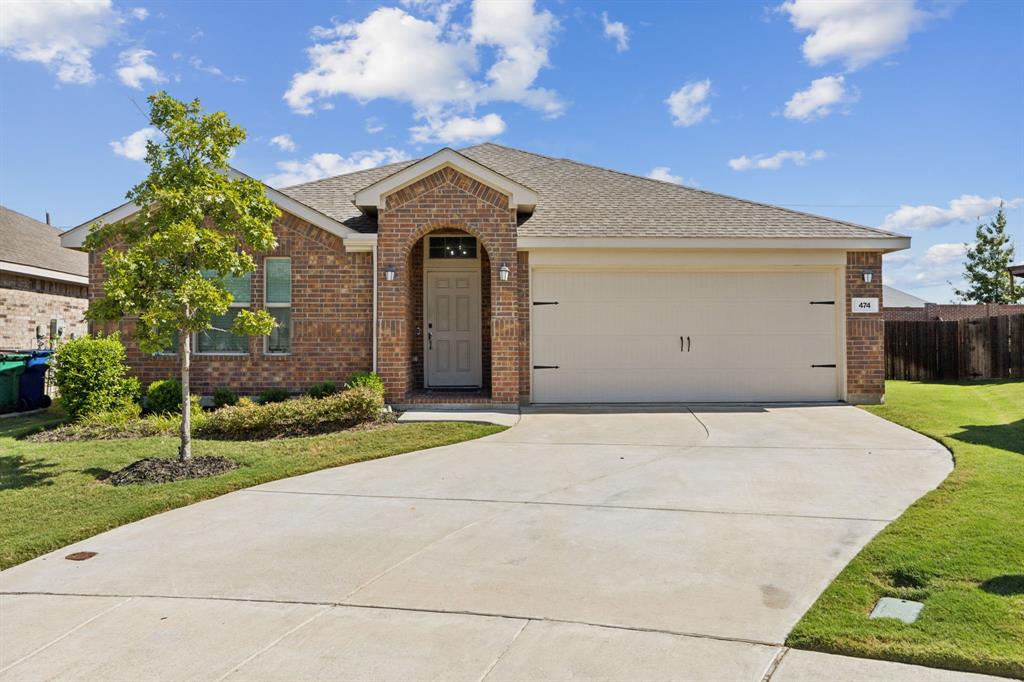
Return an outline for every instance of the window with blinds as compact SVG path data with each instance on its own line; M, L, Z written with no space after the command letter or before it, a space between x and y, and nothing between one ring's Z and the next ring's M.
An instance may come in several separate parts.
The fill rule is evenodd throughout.
M277 324L268 336L265 347L268 354L286 354L290 352L291 332L291 262L289 257L270 257L265 259L265 279L264 304L267 311L274 319Z
M213 328L197 334L196 345L197 352L202 353L229 354L243 354L248 352L248 337L235 335L229 331L240 310L251 305L251 273L238 277L229 275L222 278L223 285L234 297L226 314L211 317L211 321ZM204 276L211 277L216 273L204 272Z

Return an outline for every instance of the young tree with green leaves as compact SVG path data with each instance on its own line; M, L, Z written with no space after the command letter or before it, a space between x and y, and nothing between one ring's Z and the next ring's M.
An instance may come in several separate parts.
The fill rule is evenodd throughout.
M1013 263L1015 255L1013 245L1006 233L1006 219L1004 209L1001 205L994 219L988 224L979 224L976 231L976 239L974 245L968 245L964 275L968 287L955 290L956 295L963 300L976 303L1010 304L1020 302L1024 293L1016 293L1008 269Z
M228 161L232 150L245 140L245 130L231 123L224 112L204 114L198 98L190 103L178 101L162 91L148 97L151 125L162 133L162 141L147 141L148 176L126 194L139 208L138 212L118 223L93 225L84 245L87 251L102 251L102 263L106 273L103 296L91 302L87 316L94 321L113 321L128 316L138 318L134 336L143 352L161 352L177 341L182 391L181 459L191 458L191 424L189 390L192 334L215 329L212 320L226 313L233 299L224 278L241 277L256 270L253 253L270 251L277 246L271 223L281 214L274 203L265 196L262 183L252 178L228 178ZM230 328L219 330L239 335L267 335L276 324L268 312L240 309Z

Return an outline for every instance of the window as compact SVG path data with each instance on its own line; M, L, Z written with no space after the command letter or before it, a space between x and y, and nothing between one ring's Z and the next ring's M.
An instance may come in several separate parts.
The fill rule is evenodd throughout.
M229 354L243 354L248 352L248 337L235 335L228 331L231 327L240 309L249 307L251 300L251 274L247 274L241 277L227 276L223 277L223 284L233 297L233 301L225 314L211 317L211 323L214 328L197 334L197 352L202 353ZM203 273L209 276L213 273Z
M265 351L269 354L286 354L290 352L291 318L291 265L290 258L282 257L265 258L265 283L264 302L267 310L277 323L267 338Z
M440 236L429 238L429 259L477 259L477 243L475 237L459 236Z

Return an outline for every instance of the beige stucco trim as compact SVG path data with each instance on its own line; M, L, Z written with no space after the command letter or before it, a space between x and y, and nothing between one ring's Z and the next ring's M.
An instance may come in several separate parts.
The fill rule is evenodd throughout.
M83 285L88 285L88 277L49 269L15 263L4 261L0 261L0 272L8 272L14 274L30 277Z
M517 249L532 251L542 249L709 249L736 250L824 250L893 252L910 248L911 237L895 236L872 238L736 238L732 237L712 238L638 237L518 237Z
M525 211L532 211L538 202L537 193L525 186L449 148L443 148L437 152L357 192L352 202L361 210L377 210L384 209L387 195L414 183L433 173L446 167L450 167L472 178L509 196L511 205Z

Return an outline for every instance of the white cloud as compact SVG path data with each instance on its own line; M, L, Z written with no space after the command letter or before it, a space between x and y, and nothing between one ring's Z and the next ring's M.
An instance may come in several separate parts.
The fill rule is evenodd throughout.
M392 148L386 148L379 150L357 151L346 157L333 153L318 153L311 155L306 161L294 160L278 162L279 173L266 178L265 183L275 187L285 187L328 177L367 169L390 163L406 160L408 156L402 151Z
M941 243L930 246L926 251L922 259L925 264L931 266L943 266L953 262L959 262L966 255L967 245L960 243Z
M147 61L156 55L153 51L140 48L131 48L120 53L116 73L123 84L136 89L141 89L144 81L151 81L155 83L164 82L166 79L157 68Z
M688 83L672 93L666 101L675 126L692 126L702 121L710 114L711 108L706 102L711 90L711 83L710 79Z
M133 18L139 21L143 21L148 18L149 14L149 10L143 7L135 7L130 9L130 13Z
M807 89L795 93L785 106L784 114L786 118L800 120L805 122L828 116L836 105L850 103L858 98L856 91L847 91L844 75L834 75L813 80Z
M839 60L850 70L858 69L903 47L912 32L922 29L928 20L943 15L942 11L933 13L920 10L913 0L787 0L777 10L789 15L789 20L798 31L809 33L802 46L803 56L811 65L820 65Z
M621 21L609 21L607 12L602 12L601 18L605 37L612 40L616 43L616 51L623 52L629 49L629 31L627 26Z
M111 0L81 0L77 2L4 2L3 7L2 30L0 30L0 52L20 61L37 62L43 64L56 74L58 81L71 84L91 84L97 79L91 61L93 51L106 45L117 33L123 19L113 8Z
M375 117L370 117L365 120L365 129L367 133L374 134L378 133L384 130L385 126Z
M882 228L888 230L900 231L905 230L925 230L956 222L970 222L995 213L1002 202L1008 208L1015 208L1024 204L1024 198L1006 199L999 197L985 197L964 194L958 198L950 201L947 208L931 205L901 205L898 210L886 216Z
M437 142L446 144L466 142L479 142L502 134L506 129L506 124L498 114L490 113L478 118L455 116L444 119L429 119L425 125L410 127L412 141L418 143Z
M295 112L308 114L334 95L348 95L363 103L384 97L410 103L417 118L429 120L471 113L477 105L499 101L515 102L541 111L548 116L558 116L565 106L553 91L533 86L541 69L548 65L548 50L557 22L549 11L535 11L532 0L493 2L478 0L472 7L469 27L448 26L444 3L408 2L407 6L418 9L436 8L433 19L418 18L397 7L377 9L362 20L312 30L316 43L307 50L311 65L309 70L295 74L283 98ZM478 76L483 58L492 55L491 65L482 78Z
M198 57L194 56L189 59L189 64L195 69L202 72L219 77L230 82L244 82L244 78L237 76L228 76L220 68L215 65L205 63Z
M929 246L923 253L919 249L884 255L886 284L900 288L912 289L933 286L945 285L950 282L955 286L959 286L962 279L963 269L963 259L966 253L967 245L960 243L942 243Z
M672 175L670 167L665 166L658 166L653 168L647 176L648 178L676 184L682 184L683 180L682 176Z
M771 156L760 155L751 157L744 155L728 161L729 166L735 171L758 170L777 170L781 168L784 162L789 161L798 166L806 166L812 161L824 160L826 153L822 150L816 150L812 152L800 151L790 151L782 150Z
M269 141L271 145L276 146L279 150L290 152L296 150L296 144L289 134L282 134L272 137Z
M156 128L150 127L145 127L126 136L119 141L114 141L110 142L110 146L115 154L131 160L144 160L146 153L146 141L160 138L161 134Z

